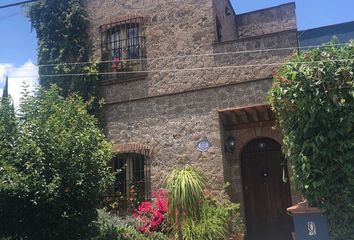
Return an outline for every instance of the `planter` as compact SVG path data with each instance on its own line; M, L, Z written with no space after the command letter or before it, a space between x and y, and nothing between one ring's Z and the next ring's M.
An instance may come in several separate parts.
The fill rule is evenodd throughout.
M233 240L245 240L245 235L243 234L239 235L238 235L231 238Z

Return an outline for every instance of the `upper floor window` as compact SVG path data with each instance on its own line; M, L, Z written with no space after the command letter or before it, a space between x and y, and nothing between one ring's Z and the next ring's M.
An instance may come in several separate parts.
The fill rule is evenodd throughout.
M102 60L104 62L105 70L108 72L131 71L138 70L142 70L142 63L141 58L145 58L145 39L143 35L143 31L142 27L143 19L142 17L133 18L104 25L100 26L101 34L101 38Z
M217 42L222 42L222 27L220 22L217 16L216 17L216 38Z

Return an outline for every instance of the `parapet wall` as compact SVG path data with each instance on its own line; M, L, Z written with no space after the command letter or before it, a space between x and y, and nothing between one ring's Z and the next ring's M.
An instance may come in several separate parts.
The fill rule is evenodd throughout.
M295 6L295 2L286 4L270 8L264 9L242 14L236 16L236 19L238 27L238 38L244 38L258 36L278 32L296 29L297 28L296 23Z

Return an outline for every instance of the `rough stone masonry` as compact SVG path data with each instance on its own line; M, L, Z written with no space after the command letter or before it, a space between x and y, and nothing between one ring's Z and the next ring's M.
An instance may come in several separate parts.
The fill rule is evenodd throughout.
M127 77L122 81L118 79L102 85L101 94L105 101L104 111L106 119L105 129L108 136L115 144L139 144L151 147L153 151L151 157L151 176L152 190L160 187L166 176L174 167L189 164L199 168L210 177L209 186L216 191L222 191L224 182L230 181L233 191L231 195L234 201L242 201L240 178L237 159L233 163L224 154L223 126L219 116L219 110L255 104L266 103L267 93L270 88L272 76L277 65L287 59L298 45L295 12L295 7L293 3L244 14L236 15L228 0L183 0L142 0L84 0L85 5L91 21L92 58L101 58L101 40L99 26L122 19L128 19L134 16L144 16L143 30L146 40L146 73L141 77ZM196 142L206 137L211 143L211 147L207 152L201 153L196 150ZM222 35L222 41L217 43L217 30ZM264 51L258 50L282 48L284 50ZM267 129L254 129L260 133Z

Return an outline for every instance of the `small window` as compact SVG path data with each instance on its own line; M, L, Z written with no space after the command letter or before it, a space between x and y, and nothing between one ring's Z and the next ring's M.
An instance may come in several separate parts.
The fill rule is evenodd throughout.
M106 52L110 52L109 57L118 57L123 60L124 59L128 59L132 60L140 58L140 47L139 30L138 26L131 27L127 26L125 27L117 27L109 31L107 39L105 48ZM107 58L104 55L103 58Z
M229 8L227 7L225 7L225 16L230 16L231 14L231 12Z
M115 157L113 161L114 165L114 169L116 172L116 178L114 187L114 191L119 195L125 197L129 197L132 189L134 189L134 193L136 193L139 200L146 199L148 194L148 185L147 181L149 174L147 163L147 159L144 155L138 154L128 153L130 154L120 154Z
M125 72L129 71L142 70L141 59L145 57L145 52L144 47L145 43L145 39L143 35L142 27L143 17L136 17L138 18L129 19L100 26L101 34L101 39L102 59L106 72ZM116 77L115 75L107 77Z
M217 42L222 42L222 27L219 20L217 16L216 17L216 32Z

